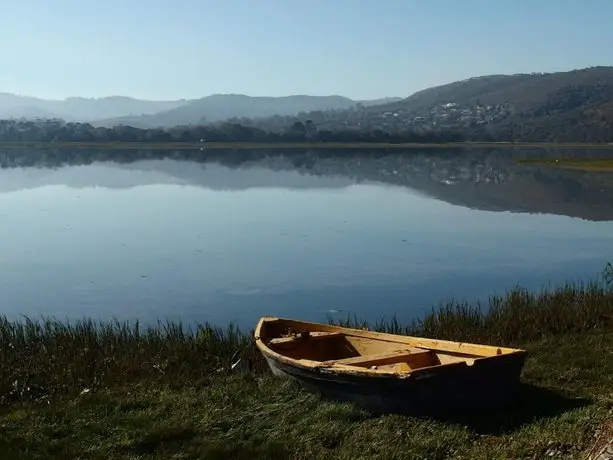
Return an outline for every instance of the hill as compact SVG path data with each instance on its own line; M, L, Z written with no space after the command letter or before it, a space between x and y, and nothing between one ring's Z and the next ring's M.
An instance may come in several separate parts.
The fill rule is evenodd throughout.
M60 119L70 122L89 122L98 127L110 127L120 125L127 125L140 128L151 128L198 124L221 121L233 118L255 118L296 115L301 112L341 110L359 106L368 107L395 102L402 99L393 97L371 100L354 100L341 96L318 96L298 95L283 97L253 97L237 94L217 94L193 100L153 101L121 96L98 98L71 97L63 100L49 100L0 92L0 119Z
M360 100L355 102L357 102L363 106L368 107L368 106L372 106L388 104L400 101L404 98L398 97L387 97L385 98L376 99L370 100Z
M613 86L613 67L594 67L567 72L519 74L513 75L495 75L478 77L420 91L403 100L403 104L414 110L422 110L446 103L456 103L462 105L499 105L511 102L517 110L524 112L534 112L551 105L552 99L560 100L559 108L571 108L582 103L602 102L603 98L610 100L611 95L610 91ZM569 94L585 97L585 101L575 97L572 101L567 101Z
M51 100L25 96L21 96L9 93L0 93L0 118L25 118L29 119L38 118L59 118L68 121L91 121L96 119L129 115L137 115L150 114L178 107L188 102L184 100L168 101L152 101L120 96L113 96L101 98L91 98L73 97L62 100Z
M318 96L298 95L283 97L254 97L238 94L218 94L191 101L180 107L147 116L133 117L124 117L117 119L100 120L93 124L97 126L109 127L121 124L142 128L170 127L180 125L198 124L221 121L233 118L257 118L279 116L293 116L302 112L338 110L347 109L357 106L358 102L342 96ZM359 101L363 106L389 102L389 98L375 101Z
M565 72L482 76L422 90L404 99L387 104L358 108L332 113L311 112L300 117L261 120L253 124L262 129L285 129L298 121L305 123L308 119L319 130L353 129L358 130L379 130L389 133L408 131L429 131L450 130L462 133L467 140L578 142L613 142L613 67L593 67Z

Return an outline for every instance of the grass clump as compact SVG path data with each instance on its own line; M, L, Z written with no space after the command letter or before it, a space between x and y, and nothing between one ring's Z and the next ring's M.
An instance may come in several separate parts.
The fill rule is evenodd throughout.
M58 394L77 393L82 391L113 387L136 382L179 384L209 379L220 369L227 368L234 354L251 346L251 338L232 325L224 330L207 324L197 326L194 330L188 329L177 323L160 324L156 327L141 328L137 322L133 325L118 322L98 324L90 320L84 320L71 324L49 319L39 322L28 319L24 321L12 321L0 316L0 406L27 399L44 400Z
M458 341L493 344L504 346L516 346L550 337L586 332L606 328L613 325L613 291L607 283L610 275L605 274L604 282L569 284L556 289L546 289L536 293L521 287L516 287L503 296L492 296L486 309L480 303L454 302L434 308L430 314L407 325L402 325L394 318L374 324L371 329L383 332ZM369 328L369 324L354 317L336 322L344 327Z

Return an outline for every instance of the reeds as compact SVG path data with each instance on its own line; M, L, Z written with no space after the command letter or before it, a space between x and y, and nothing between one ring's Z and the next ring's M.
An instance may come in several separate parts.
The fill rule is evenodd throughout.
M142 382L178 384L207 380L217 372L228 368L232 356L251 347L251 338L232 325L225 329L217 328L207 324L200 325L195 329L189 329L178 323L158 323L157 327L141 328L138 323L132 324L118 322L98 324L90 320L84 320L71 324L49 319L37 322L27 318L23 321L10 321L5 317L0 317L0 405L23 399L44 399L56 394L89 391L98 387L110 387L129 383Z
M367 328L377 331L450 340L510 346L516 346L550 337L585 332L597 329L613 327L613 291L602 283L593 282L585 284L569 284L556 289L545 289L540 292L535 293L521 287L516 287L503 296L492 296L486 308L480 303L452 302L434 308L425 318L416 320L407 325L401 325L396 318L381 321L369 327L367 323L356 318L349 318L335 323L346 327Z

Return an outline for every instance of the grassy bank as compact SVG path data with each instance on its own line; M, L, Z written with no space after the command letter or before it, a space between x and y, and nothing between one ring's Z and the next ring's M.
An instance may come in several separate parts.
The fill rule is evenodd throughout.
M424 319L404 327L394 321L371 325L374 329L432 337L526 347L531 353L523 375L524 388L521 402L509 411L486 414L462 414L453 419L437 420L395 416L375 417L353 406L323 400L269 374L253 348L249 335L231 327L221 330L206 324L190 330L172 323L146 329L121 323L100 325L87 321L74 324L0 321L0 458L378 458L481 459L504 458L579 458L599 441L598 434L613 417L613 291L601 282L531 293L519 288L492 300L483 312L478 304L451 304L435 310ZM227 368L239 353L253 360L253 370L248 376L233 375ZM365 326L352 319L349 324Z
M547 159L529 159L519 160L518 163L522 164L544 166L548 166L566 169L579 170L591 172L598 171L613 171L613 158L589 158L585 159L569 158L549 158Z
M562 149L566 148L577 149L613 149L613 143L570 143L524 142L460 142L438 143L390 143L346 142L309 142L287 143L239 142L209 142L205 144L188 142L166 142L162 143L146 142L0 142L0 148L92 148L117 149L154 150L162 149L175 150L187 149L191 150L203 148L210 149L293 149L297 148L312 149L375 149L448 148L549 148Z

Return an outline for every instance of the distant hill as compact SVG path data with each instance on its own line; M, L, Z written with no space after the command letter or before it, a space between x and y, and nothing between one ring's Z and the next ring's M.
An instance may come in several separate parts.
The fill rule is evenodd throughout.
M0 106L0 119L49 119L58 118L57 114L36 106L31 106L23 105L25 106L11 107L11 108Z
M100 98L88 98L74 97L61 100L48 100L25 96L21 96L8 93L0 93L0 118L59 118L69 121L90 121L103 118L116 117L130 115L136 115L151 114L175 108L187 103L187 100L165 101L149 101L120 96L115 96Z
M63 101L59 110L61 115L81 121L90 121L98 119L130 115L136 116L153 114L158 112L177 108L189 103L187 100L157 101L144 100L121 96L113 96L97 99L90 99L78 97L69 98Z
M360 100L355 102L357 102L363 106L367 107L388 104L396 102L403 100L403 98L401 97L386 97L388 98L384 98L369 100Z
M505 115L490 121L476 131L477 138L486 132L494 140L521 141L552 141L597 142L613 140L613 67L594 67L566 72L507 75L493 75L473 78L420 91L401 101L370 108L377 112L402 110L407 117L428 113L445 104L454 103L460 107L473 108L480 106L506 106ZM470 123L460 124L452 127L468 130Z
M136 117L124 117L113 119L100 120L94 123L97 126L109 127L120 124L143 128L167 127L215 122L233 118L260 118L276 116L289 116L296 115L301 112L339 110L352 108L357 106L358 102L365 106L370 106L395 100L399 98L389 98L370 101L357 101L341 96L319 96L297 95L282 97L254 97L237 94L218 94L191 101L186 104L176 108L151 115Z
M61 101L49 101L0 93L0 118L20 117L31 118L62 118L68 121L86 121L97 127L114 127L125 125L137 128L165 128L215 124L229 119L233 127L222 127L224 141L241 140L257 141L280 139L279 134L288 133L293 141L308 140L354 142L368 139L380 141L410 139L516 142L613 142L613 67L600 66L564 72L480 76L422 90L404 99L388 98L367 101L350 99L339 95L323 96L296 95L283 97L254 97L238 94L217 94L193 100L169 101L144 101L122 97L95 99L72 98ZM263 131L256 135L240 129L237 125ZM118 136L123 139L141 136L133 133ZM193 136L187 133L179 138L186 141ZM172 137L152 133L159 139Z
M0 92L0 119L24 118L29 119L61 119L71 122L89 122L95 126L110 127L120 125L127 125L140 128L151 128L198 124L221 121L232 118L255 118L296 115L302 112L340 110L352 108L360 104L365 107L394 102L402 99L392 97L373 100L354 100L341 96L318 96L298 95L283 97L253 97L237 94L217 94L193 100L152 101L120 96L113 96L101 98L91 98L73 97L62 100L49 100Z
M390 106L381 106L380 109L403 108L416 112L428 110L438 105L449 103L456 103L460 105L496 105L510 103L520 112L533 112L548 108L552 109L559 108L567 109L594 103L613 102L613 67L608 67L593 67L565 72L504 75L492 75L476 77L419 91L400 101L396 101Z
M0 93L0 119L17 118L53 118L58 116L43 105L43 101L39 99L31 97L23 97L8 93Z
M256 121L252 124L260 129L283 130L299 120L304 123L307 119L320 130L378 130L389 133L403 132L409 130L422 132L444 130L458 132L467 140L578 142L613 142L613 67L592 67L568 72L481 76L419 91L404 99L356 110L352 109L324 115L314 112L280 121L276 118Z

